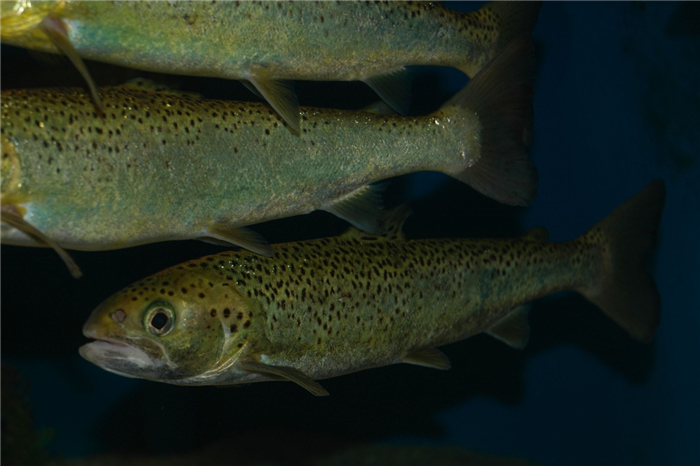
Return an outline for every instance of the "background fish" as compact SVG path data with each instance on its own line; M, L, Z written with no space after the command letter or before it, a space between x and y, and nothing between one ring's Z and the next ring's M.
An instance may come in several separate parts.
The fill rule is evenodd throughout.
M376 231L380 197L373 182L401 174L424 170L442 171L505 203L523 205L534 199L538 175L526 154L531 116L533 51L530 37L520 37L436 113L423 117L386 116L375 113L306 108L301 113L307 125L299 138L289 133L276 115L264 105L205 100L170 92L159 92L127 86L102 89L107 117L97 120L88 96L78 89L3 90L1 140L2 242L9 245L48 246L47 238L64 248L84 250L113 249L160 241L197 238L239 245L263 254L271 254L270 246L242 226L322 209L333 213L366 231Z
M80 348L82 357L113 373L180 385L222 385L274 380L292 380L316 395L328 394L315 380L396 363L408 363L443 369L450 368L449 360L435 348L485 331L516 348L525 347L529 334L524 303L563 290L573 290L585 296L637 340L650 341L660 319L660 296L645 263L654 247L665 196L664 183L656 180L577 240L558 243L546 242L547 231L538 227L520 239L448 240L405 240L399 230L407 212L398 208L382 235L372 236L354 229L339 237L276 245L276 258L265 258L245 252L228 252L201 258L171 268L136 283L109 298L95 310L83 328L86 337L98 340Z
M262 2L142 1L138 2L50 1L43 2L3 1L1 5L1 42L41 51L67 54L90 84L94 100L104 107L80 57L150 71L245 80L274 107L296 133L301 129L298 100L288 80L363 80L400 113L408 110L410 85L404 74L406 65L438 65L458 68L471 77L496 56L514 39L533 30L540 7L540 2L493 2L472 13L463 13L429 2Z

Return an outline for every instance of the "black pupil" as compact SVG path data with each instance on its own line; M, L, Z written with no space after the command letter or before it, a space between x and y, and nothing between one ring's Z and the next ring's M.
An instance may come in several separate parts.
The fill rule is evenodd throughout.
M158 330L161 330L167 325L169 318L165 312L160 311L155 313L151 320L151 326Z

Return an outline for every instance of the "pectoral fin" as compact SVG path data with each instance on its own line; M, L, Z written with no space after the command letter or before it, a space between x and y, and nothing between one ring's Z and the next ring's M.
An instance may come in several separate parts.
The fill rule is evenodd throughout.
M412 351L402 358L402 362L442 370L447 370L451 368L451 363L445 354L436 348L426 348Z
M205 236L198 239L214 244L228 246L233 245L238 246L264 256L271 257L274 255L274 250L261 235L249 229L241 227L233 228L215 225L208 229Z
M386 73L373 76L362 80L373 89L385 102L398 112L404 115L408 113L410 105L410 98L411 80L409 71L403 67Z
M300 122L300 110L298 98L293 88L293 81L279 80L266 77L259 74L250 74L245 77L285 121L296 134L301 133Z
M316 396L327 396L330 394L322 386L302 372L296 369L288 367L267 365L250 358L240 363L239 368L249 372L273 375L281 379L291 381L304 388Z
M530 330L528 322L528 314L530 307L529 303L518 307L513 311L498 322L485 332L486 333L516 349L522 349L526 346L529 339Z
M383 207L381 194L385 188L387 184L381 184L377 185L367 185L362 187L327 206L322 209L335 215L347 221L360 230L371 233L375 233L379 231L382 223Z
M67 27L62 19L49 15L41 22L39 26L47 35L51 39L58 49L66 55L74 65L86 81L88 86L95 106L102 117L105 114L104 105L98 93L97 88L84 63L70 42L67 31Z
M12 205L3 205L1 209L2 215L1 220L6 223L32 237L38 242L54 249L65 263L73 277L79 279L82 275L80 269L67 252L67 251L60 246L36 228L23 219L16 206Z

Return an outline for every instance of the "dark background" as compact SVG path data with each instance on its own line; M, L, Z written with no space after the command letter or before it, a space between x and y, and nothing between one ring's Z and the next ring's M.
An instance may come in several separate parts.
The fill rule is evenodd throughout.
M652 345L637 344L582 298L567 293L536 302L531 313L532 336L528 347L520 353L484 335L443 348L454 364L449 373L410 366L386 367L323 381L332 396L316 399L293 384L268 383L239 388L186 388L122 378L101 370L78 357L76 349L86 341L80 331L92 308L127 284L182 261L223 250L218 247L194 241L154 244L114 252L72 252L85 277L73 280L53 250L2 246L2 362L28 380L36 427L54 432L48 449L57 456L71 457L97 453L134 454L178 454L222 441L241 460L293 462L369 442L455 445L496 454L521 456L546 464L700 464L700 373L698 283L700 216L700 135L700 66L699 9L690 3L665 3L545 3L535 33L539 59L533 157L541 175L538 199L527 209L504 206L479 195L458 182L436 174L416 174L392 180L384 199L389 207L411 198L414 214L405 226L409 237L502 237L519 235L534 225L547 225L554 241L578 236L655 177L667 180L668 198L654 269L663 299L663 322ZM46 65L23 50L2 46L2 88L82 85L82 79L69 63ZM221 99L256 100L239 82L159 75L88 63L98 85L113 85L140 76ZM253 226L272 243L335 235L345 230L348 224L325 212ZM376 95L363 83L296 83L302 105L358 108L376 101ZM416 68L412 113L431 112L467 82L455 69ZM481 4L449 3L450 7L467 11Z

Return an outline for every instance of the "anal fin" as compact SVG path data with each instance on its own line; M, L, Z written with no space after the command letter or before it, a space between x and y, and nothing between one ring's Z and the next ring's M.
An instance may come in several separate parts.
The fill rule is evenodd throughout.
M12 205L3 205L1 209L1 220L35 239L36 241L54 249L64 262L68 268L71 274L75 278L80 278L82 274L81 270L68 253L68 252L35 227L24 220L17 210L16 206Z
M297 95L293 88L293 81L268 78L260 74L248 74L245 78L253 85L262 96L285 121L295 134L300 134L301 130L300 125L300 109Z
M451 368L451 364L447 356L441 351L435 348L425 348L423 349L415 350L410 352L402 358L402 362L405 363L443 370L447 370Z
M87 83L95 106L98 112L101 116L105 115L104 105L98 92L96 85L83 61L69 40L66 25L62 19L49 15L41 22L39 26L53 42L59 50L65 54L81 74Z
M243 370L254 373L259 373L272 375L282 379L294 382L316 396L328 396L329 392L318 383L299 370L290 367L269 365L256 361L249 357L247 360L241 362L238 367Z
M524 349L529 339L530 331L528 320L528 315L531 304L524 304L516 308L486 331L486 333L516 349Z
M247 80L241 80L240 82L252 93L256 96L261 99L264 99L263 95L259 92L253 83Z
M381 193L385 190L386 184L381 184L377 185L368 185L364 186L323 208L322 209L335 215L347 221L360 230L371 233L375 233L379 231L382 225L383 205Z
M401 114L407 114L410 108L411 94L411 78L410 73L406 68L402 67L382 74L374 75L362 80L368 85L391 107Z
M271 258L274 254L274 250L261 235L249 229L241 227L232 228L216 225L208 228L205 236L197 239L217 245L231 246L230 245L238 246L261 255Z

